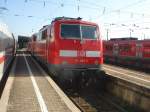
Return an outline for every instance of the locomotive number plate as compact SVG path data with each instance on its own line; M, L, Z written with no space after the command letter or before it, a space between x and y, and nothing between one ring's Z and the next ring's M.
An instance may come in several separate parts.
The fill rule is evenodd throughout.
M78 56L81 57L85 57L86 56L86 52L84 51L78 51Z

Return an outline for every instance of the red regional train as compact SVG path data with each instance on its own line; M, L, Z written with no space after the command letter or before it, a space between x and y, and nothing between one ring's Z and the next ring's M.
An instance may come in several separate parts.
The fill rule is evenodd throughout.
M7 27L4 23L0 22L0 84L2 80L2 79L5 75L8 69L8 68L10 65L14 57L15 51L15 40L13 35L8 31Z
M107 62L111 62L120 64L131 65L137 66L143 68L150 68L150 40L139 40L136 38L120 38L118 39L111 39L108 41L104 41L104 60Z
M39 30L39 32L35 34L33 34L31 41L29 44L31 46L29 50L31 54L35 56L37 60L44 64L48 69L50 72L54 74L57 78L61 80L70 81L74 79L80 73L89 73L93 72L93 75L97 73L101 73L101 66L103 63L103 47L101 38L98 25L94 23L90 22L84 21L80 18L59 17L54 19L50 25L45 26Z

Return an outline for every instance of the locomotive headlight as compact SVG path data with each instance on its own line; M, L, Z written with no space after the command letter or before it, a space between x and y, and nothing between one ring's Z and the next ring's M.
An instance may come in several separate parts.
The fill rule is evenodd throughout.
M62 61L63 66L64 65L68 63L67 61Z
M98 60L95 60L95 64L98 65Z

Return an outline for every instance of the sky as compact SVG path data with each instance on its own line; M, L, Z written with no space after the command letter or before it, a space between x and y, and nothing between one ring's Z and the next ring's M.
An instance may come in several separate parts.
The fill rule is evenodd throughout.
M17 35L21 35L30 36L34 33L36 32L44 25L50 24L52 20L56 17L64 16L71 17L80 17L84 19L82 20L91 21L96 23L99 25L103 39L126 37L132 36L133 37L137 37L140 39L150 39L150 0L0 0L0 21L2 21L7 24L7 25L11 31L15 34L15 35L17 39Z

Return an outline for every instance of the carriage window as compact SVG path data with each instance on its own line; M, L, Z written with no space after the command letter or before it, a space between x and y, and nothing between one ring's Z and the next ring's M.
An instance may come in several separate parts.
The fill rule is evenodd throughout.
M86 39L96 39L97 37L97 32L96 27L92 26L81 26L82 33L82 37Z
M80 26L78 25L66 25L62 24L61 27L61 36L64 38L79 38L80 40Z
M127 44L125 45L126 44L122 45L119 46L120 52L129 52L131 49L130 45Z
M113 46L111 45L106 45L105 48L107 51L112 51L113 50Z
M144 44L143 49L144 54L145 54L149 55L150 53L150 45L145 45Z
M142 47L146 48L150 48L150 45L145 45Z

